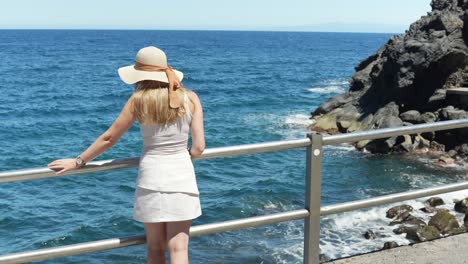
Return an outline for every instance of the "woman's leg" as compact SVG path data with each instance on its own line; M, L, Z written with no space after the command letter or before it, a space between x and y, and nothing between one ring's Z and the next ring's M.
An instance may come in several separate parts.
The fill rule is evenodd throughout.
M169 248L170 258L170 264L189 264L188 253L189 233L190 227L192 223L192 220L187 220L185 221L166 222L167 240L167 244Z
M147 264L166 264L165 260L166 238L166 227L164 222L159 223L144 223L145 230L146 234L147 246L148 250L147 255Z

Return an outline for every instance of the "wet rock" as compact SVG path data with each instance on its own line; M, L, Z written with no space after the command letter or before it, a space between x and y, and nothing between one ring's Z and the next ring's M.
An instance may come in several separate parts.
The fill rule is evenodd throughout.
M321 253L323 254L319 254L319 261L320 263L325 262L329 261L328 260L328 258L324 255L326 254Z
M429 123L434 122L436 121L436 117L434 113L430 112L425 112L427 113L423 113L420 117L421 122L425 123Z
M468 227L464 225L461 226L457 228L452 229L448 234L450 235L454 235L468 232Z
M411 126L415 124L409 122L403 121L403 126Z
M364 147L371 141L369 140L364 140L357 142L356 147L358 149L364 149Z
M399 148L401 150L407 152L409 152L413 150L413 144L412 139L410 135L403 135L403 141L400 143Z
M352 95L347 93L343 93L335 97L330 98L330 99L318 107L315 111L311 113L313 116L322 115L328 113L333 110L355 99Z
M445 145L439 143L435 141L431 141L430 144L430 149L437 151L439 151L444 152L445 150Z
M455 147L455 151L457 151L457 153L461 156L468 156L468 144L462 144L462 145Z
M400 206L395 206L386 211L386 217L389 218L393 218L401 214L406 212L410 212L413 211L413 207L409 205L398 205Z
M462 213L468 214L468 198L465 198L465 199L458 201L455 202L455 206L454 207L455 211Z
M429 149L430 147L430 141L426 139L420 135L416 135L414 139L413 148L417 148L420 149L424 148Z
M407 111L401 114L400 117L402 121L409 122L413 124L421 123L421 114L416 110L409 110L411 111Z
M438 229L432 226L421 226L415 229L410 229L406 236L406 238L411 239L417 242L420 242L429 241L437 238L440 237L440 233Z
M437 160L438 164L443 165L451 165L455 164L455 159L452 158L447 156L442 156Z
M419 210L424 212L426 213L430 213L445 212L449 212L449 210L444 208L437 208L429 206L425 206L427 207L420 208Z
M387 241L389 242L385 242L383 248L382 248L383 250L388 249L395 248L399 246L395 241Z
M438 229L442 234L446 234L450 233L453 229L460 227L458 222L456 218L451 214L447 212L439 212L432 216L428 224L430 226L432 226Z
M452 149L453 150L450 150L447 152L447 156L451 157L452 158L453 158L458 154L457 151L456 151Z
M433 132L426 132L421 134L422 137L430 141L431 142L430 146L432 149L432 141L435 139L436 133L432 131Z
M465 214L464 220L462 221L464 221L464 225L468 227L468 214Z
M440 115L441 120L454 120L459 119L468 118L468 112L464 111L465 110L456 109L452 107L448 107L441 110Z
M367 239L372 240L378 237L377 236L372 230L371 230L369 230L364 233L364 237Z
M419 226L423 226L427 224L420 218L411 215L408 211L397 216L395 220L390 222L389 226L390 225L391 226L399 224L412 225Z
M410 228L412 230L414 230L418 228L418 226L410 226L402 225L392 230L395 234L401 234L410 232Z
M428 199L424 202L424 203L432 207L435 207L440 205L444 205L445 203L442 198L438 197L432 197Z

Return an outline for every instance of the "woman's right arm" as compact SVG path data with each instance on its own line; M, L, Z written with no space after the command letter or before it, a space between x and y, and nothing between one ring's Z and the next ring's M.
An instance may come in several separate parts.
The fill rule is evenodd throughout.
M192 117L191 124L190 128L192 137L192 145L190 149L190 154L193 159L199 157L203 152L205 148L204 126L203 125L203 111L201 103L196 93L190 90L189 95L190 100L194 105L194 110L192 113Z

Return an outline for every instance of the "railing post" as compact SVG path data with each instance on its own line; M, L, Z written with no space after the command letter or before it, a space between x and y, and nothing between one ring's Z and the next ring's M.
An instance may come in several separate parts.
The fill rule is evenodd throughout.
M321 195L321 184L322 162L322 147L323 139L322 135L309 133L308 136L312 143L307 147L306 152L305 198L305 207L309 212L309 216L304 219L304 264L318 264L319 262L320 249L319 245L320 239L320 217Z

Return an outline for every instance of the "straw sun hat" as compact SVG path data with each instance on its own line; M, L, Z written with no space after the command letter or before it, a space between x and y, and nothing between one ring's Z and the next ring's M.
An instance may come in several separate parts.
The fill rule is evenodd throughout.
M180 106L179 100L175 90L181 86L180 82L183 78L183 73L167 65L167 58L164 52L158 48L153 46L149 46L139 50L136 56L135 64L119 68L118 73L123 82L127 84L132 84L144 80L151 80L169 83L169 107L176 108Z

